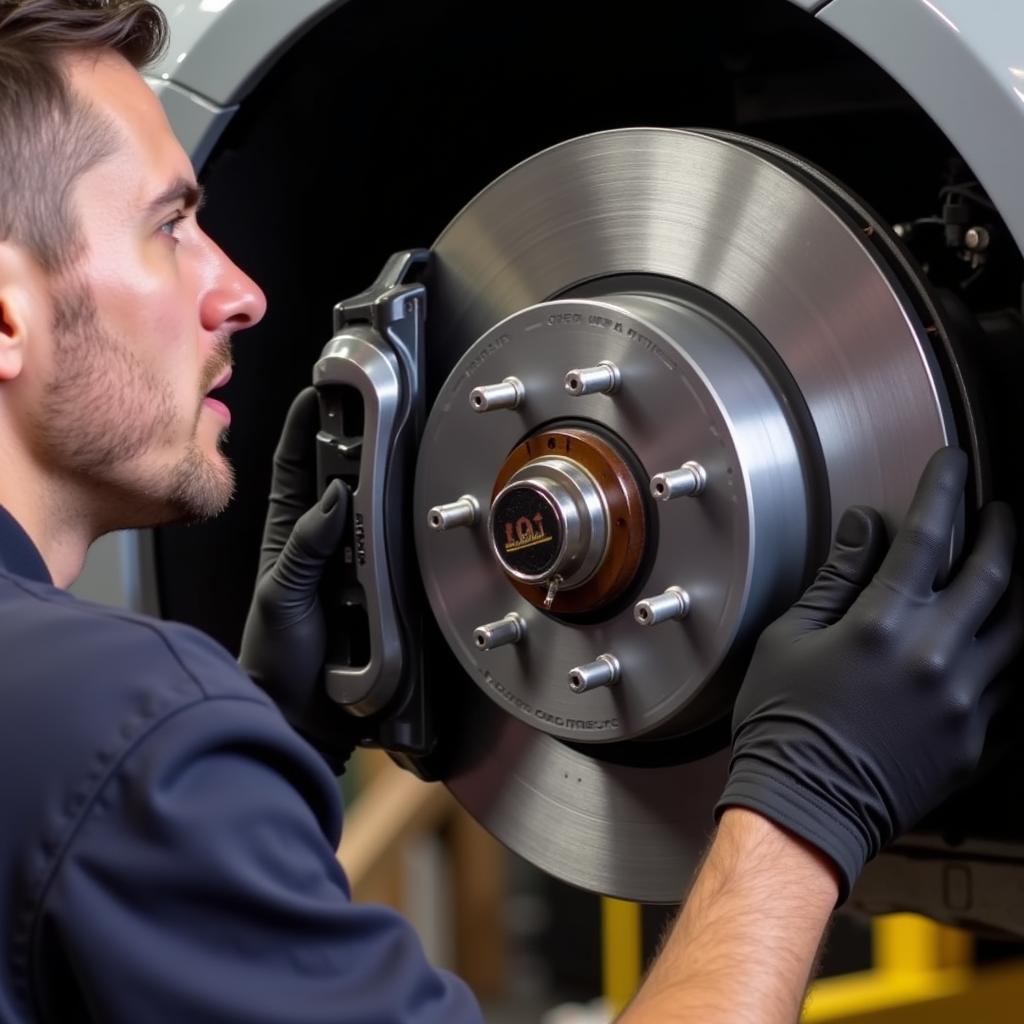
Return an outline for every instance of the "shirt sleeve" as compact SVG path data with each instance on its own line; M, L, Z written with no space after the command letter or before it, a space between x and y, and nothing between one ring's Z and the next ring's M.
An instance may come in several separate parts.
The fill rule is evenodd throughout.
M167 717L129 751L92 804L57 867L44 898L33 945L34 987L43 1020L88 1020L114 1024L235 1024L440 1024L478 1024L482 1019L474 997L460 980L429 965L411 925L388 908L353 903L334 851L340 827L340 807L335 782L320 760L271 708L255 700L225 698L200 700Z

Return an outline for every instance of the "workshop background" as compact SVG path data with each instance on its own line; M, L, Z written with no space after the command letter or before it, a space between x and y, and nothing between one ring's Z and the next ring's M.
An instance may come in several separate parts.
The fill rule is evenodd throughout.
M1019 459L1024 192L1024 7L1012 0L697 0L672 6L645 0L607 7L569 0L490 7L463 0L295 0L165 0L173 43L151 78L210 195L203 225L269 294L269 316L239 340L236 372L225 396L235 413L228 449L240 482L233 508L209 525L109 537L95 547L77 592L194 624L236 652L254 578L273 449L287 408L331 337L334 305L365 290L393 252L432 246L439 272L426 283L428 396L440 393L449 372L481 350L465 306L487 327L520 308L490 299L483 269L497 259L530 300L600 298L557 276L545 204L564 194L599 223L616 200L591 173L594 149L566 141L634 128L701 131L665 140L693 159L657 166L637 142L635 176L690 182L711 152L752 188L700 212L707 239L732 241L729 251L706 247L707 264L759 246L750 224L779 245L758 254L763 281L686 278L670 297L723 324L744 351L762 346L759 365L806 414L793 429L811 481L801 559L782 589L798 586L830 531L830 504L856 476L836 465L799 366L786 361L783 284L812 280L797 256L816 217L863 258L862 281L891 288L894 321L921 380L878 382L880 416L904 414L902 395L917 388L922 422L878 445L876 422L859 423L860 462L895 486L938 429L957 436L972 457L971 502L998 495L1024 509ZM446 785L422 782L378 750L360 750L343 780L349 814L341 855L358 897L389 902L411 917L434 961L465 976L496 1023L598 1024L624 1005L676 908L601 897L580 887L636 896L645 880L561 864L558 845L527 847L520 821L493 814L496 773L483 762ZM848 911L838 915L804 1018L809 1021L920 1022L1017 1020L1024 993L1024 774L1017 721L1003 721L1012 754L868 869ZM769 598L736 612L736 655L724 649L699 683L704 705L677 708L651 761L630 734L603 751L546 727L527 737L545 757L580 755L596 787L643 768L660 805L670 798L699 807L654 862L678 862L659 876L660 891L679 892L709 829L714 770L681 790L675 780L722 755L722 719L746 639L773 607ZM475 715L513 717L467 680L477 654L449 642L463 628L436 578L424 580L432 671ZM825 340L851 321L846 281L809 299L809 319L790 328ZM514 225L497 223L494 205L511 194L521 199L510 220L534 228L539 256L516 278ZM609 607L626 616L662 562L681 557L662 532L665 550L652 552ZM613 859L627 860L638 840L611 814L600 823ZM670 277L664 266L613 263L619 295L642 275ZM575 635L598 630L605 608L570 620ZM789 208L759 188L760 174L797 197ZM655 229L639 225L635 251L657 250ZM539 612L543 601L520 593L523 614ZM499 459L480 467L481 479L495 480ZM831 386L830 399L849 388L837 371ZM556 784L545 776L536 784L553 800ZM670 505L646 513L665 525ZM497 565L486 568L513 595ZM762 306L740 305L748 290Z

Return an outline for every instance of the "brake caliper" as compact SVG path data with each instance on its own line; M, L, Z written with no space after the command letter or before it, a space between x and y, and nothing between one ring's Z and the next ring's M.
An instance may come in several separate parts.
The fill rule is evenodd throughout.
M317 437L317 465L321 494L332 480L340 477L352 490L351 532L325 578L324 591L332 640L325 669L326 692L353 717L353 727L361 744L385 747L415 771L417 766L409 760L428 753L433 743L422 679L422 624L417 610L423 606L415 591L417 576L409 510L417 447L424 421L423 353L427 290L419 279L431 258L428 249L394 254L369 290L335 306L334 334L314 368L313 382L320 397L321 429Z

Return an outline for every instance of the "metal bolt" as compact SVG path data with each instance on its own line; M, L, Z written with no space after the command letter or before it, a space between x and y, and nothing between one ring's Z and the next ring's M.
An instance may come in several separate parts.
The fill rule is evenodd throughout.
M615 364L609 361L603 360L595 367L571 370L566 376L564 386L567 393L576 397L599 393L612 394L618 390L621 384L621 373Z
M481 413L503 409L517 409L525 397L525 389L521 381L515 377L509 377L499 384L479 387L474 389L470 395L470 404L474 411Z
M639 601L634 608L634 620L642 626L654 626L669 620L685 618L690 609L690 598L688 593L680 587L671 586L661 595Z
M659 501L669 501L684 496L696 496L704 491L707 481L707 471L698 463L689 461L678 470L658 474L651 479L651 495Z
M514 612L505 616L502 620L479 627L474 632L474 641L477 648L484 651L488 651L505 645L519 643L526 635L526 623L519 614Z
M545 598L543 604L545 609L550 609L553 605L556 596L561 585L564 581L562 576L557 573L550 580Z
M569 688L576 693L582 693L600 687L613 685L619 680L621 673L621 667L617 658L609 654L602 654L594 662L572 669L569 675Z
M428 521L431 528L438 531L444 531L458 527L466 527L475 525L479 518L480 509L479 504L475 498L469 495L464 495L454 502L437 506L431 509L428 514Z
M986 250L990 243L991 239L989 231L983 226L970 227L965 233L964 238L965 245L968 250L980 252Z

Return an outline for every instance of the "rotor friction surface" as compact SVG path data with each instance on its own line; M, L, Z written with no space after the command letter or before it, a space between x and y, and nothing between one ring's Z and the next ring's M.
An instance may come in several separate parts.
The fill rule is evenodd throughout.
M631 129L588 136L553 147L509 171L468 204L437 241L431 297L431 374L435 390L470 346L493 325L523 308L571 292L594 279L633 274L659 275L692 284L729 304L769 341L802 392L820 444L829 493L821 496L822 511L834 524L846 505L865 502L881 510L890 525L901 520L921 468L936 448L955 441L949 407L922 325L891 273L840 213L786 170L734 141L667 129ZM679 738L679 764L651 769L603 760L599 749L584 753L512 717L465 679L458 687L471 723L446 784L471 813L512 849L556 877L593 891L644 902L678 902L712 826L712 808L724 782L728 753L688 757L686 737ZM427 544L425 510L417 509L417 545Z

